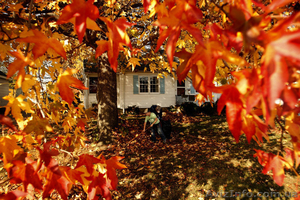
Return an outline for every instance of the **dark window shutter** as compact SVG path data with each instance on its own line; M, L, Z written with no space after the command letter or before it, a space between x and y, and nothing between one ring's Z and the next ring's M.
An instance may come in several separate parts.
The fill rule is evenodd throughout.
M196 92L196 90L194 88L192 82L191 85L191 89L190 87L191 94L195 94Z
M138 75L133 75L133 94L139 94L139 88Z

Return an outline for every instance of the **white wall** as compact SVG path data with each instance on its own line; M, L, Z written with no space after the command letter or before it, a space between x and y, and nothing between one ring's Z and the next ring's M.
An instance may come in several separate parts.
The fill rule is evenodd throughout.
M133 75L144 76L152 76L158 74L150 73L142 73L126 72L126 74L117 74L117 104L118 108L122 109L127 108L130 106L137 106L140 108L147 108L153 105L159 105L163 107L168 107L176 104L177 86L177 80L176 80L170 76L165 77L165 94L133 94ZM90 94L87 89L84 93L84 102L85 108L90 108L94 103L97 104L96 94ZM89 77L97 77L97 74L87 74L85 78L85 86L89 87ZM186 95L190 95L190 89L191 85L188 80L185 86ZM220 98L220 94L213 94L214 101ZM194 103L198 104L197 102Z
M159 105L163 107L168 107L171 105L175 105L176 85L177 82L173 78L169 76L165 78L165 93L163 94L157 93L159 94L133 94L133 75L144 76L151 76L156 75L158 74L148 73L130 73L130 72L125 75L119 75L119 86L118 84L120 91L119 90L118 107L120 108L124 108L124 102L125 104L125 108L136 105L140 108L147 108L152 106L153 105Z

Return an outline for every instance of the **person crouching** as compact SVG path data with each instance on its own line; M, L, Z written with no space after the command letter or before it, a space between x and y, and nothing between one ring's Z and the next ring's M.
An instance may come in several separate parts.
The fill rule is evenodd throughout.
M145 119L143 132L147 131L146 130L146 126L148 121L149 121L151 129L151 141L156 142L156 138L155 134L156 130L161 137L164 143L166 143L166 138L163 132L162 127L160 121L157 117L155 113L151 112L147 109L144 112L146 115Z

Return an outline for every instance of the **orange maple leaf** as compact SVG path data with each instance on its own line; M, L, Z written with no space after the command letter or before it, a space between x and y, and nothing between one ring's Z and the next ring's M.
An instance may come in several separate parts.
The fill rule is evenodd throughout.
M99 16L99 12L98 8L94 5L93 6L94 0L90 0L86 1L82 0L73 0L72 4L66 6L62 12L62 14L59 19L58 18L57 24L61 24L69 22L71 19L75 17L75 29L78 36L78 38L80 42L81 43L86 30L88 18L92 20L96 20Z
M107 51L108 53L108 59L111 66L115 72L117 71L118 63L117 58L118 60L119 50L123 50L123 44L124 44L130 48L132 48L129 36L126 32L126 28L130 27L131 26L135 24L127 22L125 18L120 18L113 22L109 19L104 17L100 17L101 20L105 22L108 28L109 32L109 41L103 41L105 40L97 41L98 48L97 46L96 53L96 58L100 56L102 54Z
M234 137L237 143L239 140L239 138L241 134L242 126L241 112L242 112L243 103L240 98L240 94L238 90L234 87L228 87L230 88L224 90L218 102L218 106L217 108L219 115L223 109L224 105L226 105L226 114L228 125L228 126Z
M57 86L59 90L60 94L60 95L62 98L64 100L70 105L72 102L74 98L74 94L70 86L75 88L83 90L87 90L88 88L85 87L81 81L71 75L75 73L79 70L68 68L65 72L58 77Z
M121 169L128 168L123 164L119 162L119 161L123 159L125 157L115 156L107 160L106 159L107 171L107 175L111 182L112 189L116 190L117 185L118 181L118 180L115 169Z
M96 158L93 156L86 154L84 154L80 156L76 166L75 169L78 168L83 165L84 166L85 166L89 174L92 175L94 170L94 164L102 162L101 161L101 160L97 158Z
M8 69L7 78L9 78L14 75L18 70L19 72L17 77L16 86L14 87L19 88L20 88L25 78L25 66L30 65L28 66L33 66L34 64L34 62L27 57L26 58L20 50L16 51L18 52L10 52L11 55L17 58L16 59L16 60L8 66Z
M74 184L77 182L75 181L77 181L84 185L84 182L82 178L81 177L82 173L83 175L84 173L75 169L71 169L70 167L64 166L59 166L60 171L61 171L68 180Z
M284 168L283 170L284 164L284 160L280 156L272 154L273 153L267 153L261 150L258 150L254 149L256 152L256 154L254 154L254 157L257 157L260 164L264 167L262 173L266 174L270 171L272 170L273 172L273 178L276 184L277 184L280 186L284 185L283 184L284 178L285 177L284 172Z
M93 181L89 184L88 193L89 199L93 199L94 200L98 199L97 194L101 194L106 200L110 200L112 199L111 196L110 191L109 189L110 185L107 180L108 179L104 178L104 174L100 173L99 172L99 176L95 177L96 176L92 176L86 179Z
M61 195L62 199L67 199L69 193L71 182L65 177L63 175L59 168L58 163L52 156L57 156L59 153L57 149L50 149L52 142L48 142L43 145L45 149L41 150L38 146L37 149L38 149L40 153L40 157L44 162L46 167L46 172L45 174L47 175L46 179L47 181L44 187L43 198L50 196L50 195L55 188L60 195Z
M43 55L44 55L48 48L51 48L60 55L64 58L66 59L66 53L62 44L57 39L53 38L49 38L41 32L37 30L32 30L34 34L34 36L30 36L25 38L21 38L17 39L18 42L22 42L33 43L35 44L32 51L34 56L34 60Z

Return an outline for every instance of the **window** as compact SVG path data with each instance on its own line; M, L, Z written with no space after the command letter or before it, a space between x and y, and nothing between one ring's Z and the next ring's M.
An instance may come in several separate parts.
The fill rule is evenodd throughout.
M185 95L185 83L183 80L180 84L178 80L177 79L177 94L178 96L183 95Z
M148 93L148 77L140 77L140 93Z
M139 77L139 83L140 89L140 93L158 93L159 91L159 82L156 76L149 76L151 77L145 76L141 76L143 77Z
M97 82L98 78L96 77L90 77L89 80L89 93L96 93L97 91Z
M150 77L150 92L153 93L157 93L159 89L157 88L159 88L158 85L158 81L157 77Z

